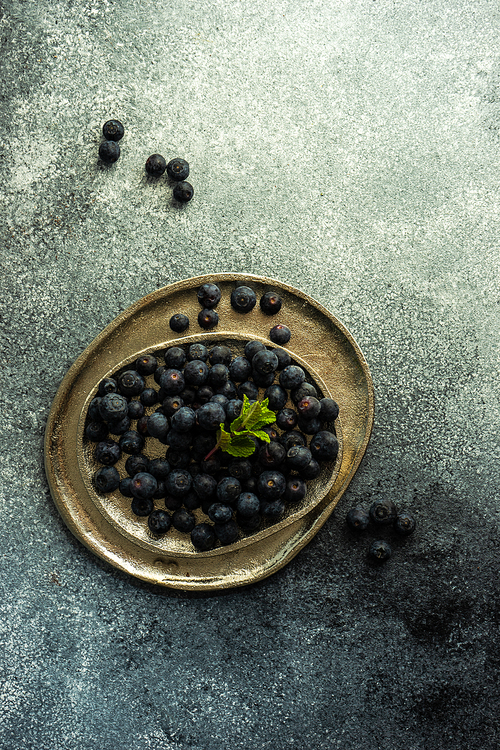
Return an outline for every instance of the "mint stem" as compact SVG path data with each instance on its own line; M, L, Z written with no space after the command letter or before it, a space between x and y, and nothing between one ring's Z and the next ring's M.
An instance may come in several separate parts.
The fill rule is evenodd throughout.
M220 445L220 441L219 440L212 450L205 456L204 461L206 461L219 449Z

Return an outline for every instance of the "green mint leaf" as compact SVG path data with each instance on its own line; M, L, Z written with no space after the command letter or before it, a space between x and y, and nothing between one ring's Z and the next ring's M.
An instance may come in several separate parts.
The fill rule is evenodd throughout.
M224 430L223 423L220 424L220 429L217 434L217 439L220 447L223 451L228 452L228 449L231 445L231 441L232 437L231 433Z
M271 439L270 438L270 437L265 431L261 430L252 430L248 433L255 437L265 442L269 443Z
M255 445L247 431L240 433L232 433L230 444L225 450L226 452L235 457L247 457L253 454L255 450Z
M253 431L256 430L260 430L266 425L274 423L276 419L276 414L268 408L268 399L266 398L261 402L257 402L259 409L255 411L251 418L246 421L246 428Z

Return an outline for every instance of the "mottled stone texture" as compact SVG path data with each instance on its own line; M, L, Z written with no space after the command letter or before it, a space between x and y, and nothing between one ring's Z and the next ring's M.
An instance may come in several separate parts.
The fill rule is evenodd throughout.
M499 407L500 65L498 55L499 7L488 0L337 0L200 0L196 2L81 0L50 3L6 0L0 22L0 140L2 380L1 501L2 598L0 605L0 747L4 750L153 750L426 749L495 750L500 746L498 626L499 548ZM372 441L358 474L328 523L306 549L276 576L247 588L211 595L182 594L147 587L95 558L66 530L50 498L43 470L42 437L51 402L67 368L99 331L132 302L160 286L198 274L227 270L267 274L307 291L345 323L359 343L371 367L376 391L376 418ZM418 517L416 536L395 545L392 560L377 570L366 563L370 534L356 540L344 527L347 508L381 490ZM146 178L144 164L151 152L188 159L196 198L183 208L172 204L169 180ZM96 159L104 120L120 118L126 129L120 161L106 168Z

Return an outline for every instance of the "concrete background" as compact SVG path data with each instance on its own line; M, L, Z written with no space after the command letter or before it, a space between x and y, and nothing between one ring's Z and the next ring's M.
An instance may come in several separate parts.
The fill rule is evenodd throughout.
M500 63L498 45L500 6L488 0L308 0L205 0L177 2L79 0L63 2L5 0L0 23L0 101L2 420L1 460L0 743L1 750L87 750L103 746L119 750L206 750L424 748L496 750L500 746L498 626L499 560L499 397ZM104 326L135 300L165 284L210 271L261 272L303 289L333 312L352 332L370 364L376 390L376 419L371 445L350 489L317 537L280 573L248 588L204 596L157 590L119 572L90 554L65 528L51 500L43 469L42 435L51 402L68 367ZM346 510L380 490L417 515L418 529L380 570L366 564L369 539L357 540L345 529ZM144 160L154 152L188 159L196 197L185 208L173 205L168 182L145 179ZM126 125L120 160L110 168L98 164L102 122L114 116Z

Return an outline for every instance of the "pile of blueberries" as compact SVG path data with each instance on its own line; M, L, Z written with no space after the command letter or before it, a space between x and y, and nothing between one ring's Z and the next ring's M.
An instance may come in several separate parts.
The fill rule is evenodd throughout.
M189 174L189 163L182 158L174 158L168 164L162 155L154 154L148 157L145 167L147 174L152 177L159 177L166 172L169 178L176 182L173 191L173 195L176 200L184 203L190 201L194 194L193 186L186 180ZM116 162L120 156L120 147L118 143L124 136L124 126L120 121L113 119L103 124L103 135L105 139L99 146L99 157L104 163L111 164Z
M307 492L307 483L321 475L321 464L336 461L339 447L334 424L340 410L334 400L322 397L301 367L293 363L289 352L281 348L267 348L261 341L246 341L243 355L234 356L227 344L219 343L209 349L202 343L167 348L163 353L164 365L152 354L141 355L134 363L101 382L88 410L85 432L86 439L97 444L93 450L94 458L101 466L94 474L94 485L100 493L119 492L131 500L131 510L136 516L146 517L150 532L157 537L167 533L171 527L189 534L196 550L205 551L235 542L242 532L249 533L258 530L264 523L275 522L283 516L287 507L303 500ZM217 449L217 432L221 423L228 429L241 412L245 395L250 402L267 398L269 409L276 413L276 423L265 428L271 442L252 438L256 449L249 458L237 458ZM213 310L220 298L220 290L213 284L205 284L197 291L202 310ZM144 451L151 439L167 448L160 458L148 458ZM272 297L270 315L281 307L281 300L276 292L269 292L260 299L264 310ZM125 453L125 476L120 476L116 465ZM209 518L198 523L194 511L198 509ZM241 304L241 292L234 297Z
M393 528L398 535L407 536L413 533L416 527L416 522L413 516L406 511L398 511L396 504L384 497L380 496L375 499L368 508L359 505L352 508L346 516L346 521L351 530L357 533L365 531L371 523L378 528ZM376 539L371 544L368 551L368 558L374 562L379 563L386 562L392 555L392 547L386 540Z

